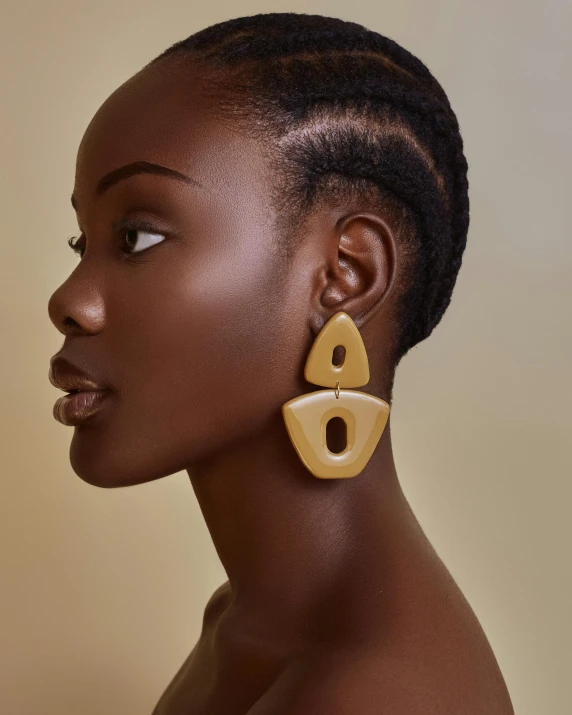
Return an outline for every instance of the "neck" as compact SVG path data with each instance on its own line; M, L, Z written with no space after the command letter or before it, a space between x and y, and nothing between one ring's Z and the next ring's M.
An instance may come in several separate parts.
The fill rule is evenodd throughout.
M392 453L389 420L374 453L363 471L357 477L341 479L317 479L303 466L290 442L281 416L260 434L189 469L190 479L218 555L228 576L233 603L240 608L287 629L300 624L304 616L331 597L335 600L376 597L381 587L383 555L392 527L403 513L406 502L398 482Z

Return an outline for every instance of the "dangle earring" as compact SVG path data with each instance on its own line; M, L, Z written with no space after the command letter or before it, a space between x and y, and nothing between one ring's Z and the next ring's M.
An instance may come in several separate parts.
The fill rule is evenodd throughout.
M290 439L302 462L313 475L319 478L339 478L354 477L362 471L373 453L388 420L390 407L384 400L360 391L347 389L368 384L370 377L368 359L363 340L352 318L345 311L339 311L327 321L315 339L306 361L304 375L308 382L334 389L315 391L292 399L282 405L282 413ZM343 451L334 454L327 446L326 433L327 424L334 417L342 417L346 426L346 445ZM337 366L333 364L333 350L340 345L344 347L345 352L342 364Z

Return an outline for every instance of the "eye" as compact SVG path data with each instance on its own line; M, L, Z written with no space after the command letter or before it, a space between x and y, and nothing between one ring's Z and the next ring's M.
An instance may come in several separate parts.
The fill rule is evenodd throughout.
M124 239L124 243L130 247L127 250L123 249L127 253L138 253L145 250L151 246L156 244L165 239L164 235L153 230L155 229L148 230L137 228L128 228L122 232Z
M114 226L120 236L122 245L120 250L128 256L134 254L139 254L154 245L163 241L167 237L146 221L133 219L121 219ZM85 246L80 242L84 237L83 232L79 237L75 236L68 238L68 243L74 252L83 257L85 250Z

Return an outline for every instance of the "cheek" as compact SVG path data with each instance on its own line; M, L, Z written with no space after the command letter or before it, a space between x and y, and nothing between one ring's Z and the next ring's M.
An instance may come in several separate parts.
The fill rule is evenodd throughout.
M275 259L239 262L237 256L228 252L205 266L183 270L180 262L167 271L155 271L153 281L138 268L140 285L132 290L128 309L111 304L108 315L113 364L110 372L119 376L116 399L106 424L102 421L98 460L107 462L105 472L124 484L146 481L181 470L194 461L259 427L278 410L284 400L285 376L279 367L283 359L284 332L280 316L282 305L277 280Z

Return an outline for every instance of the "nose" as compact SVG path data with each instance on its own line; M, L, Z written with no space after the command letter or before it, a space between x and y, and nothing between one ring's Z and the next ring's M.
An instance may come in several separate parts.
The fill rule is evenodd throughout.
M83 334L97 333L103 328L104 320L104 303L103 298L93 281L85 280L80 280L76 274L72 273L68 279L53 293L48 302L48 313L52 322L59 332L66 336L75 332Z

